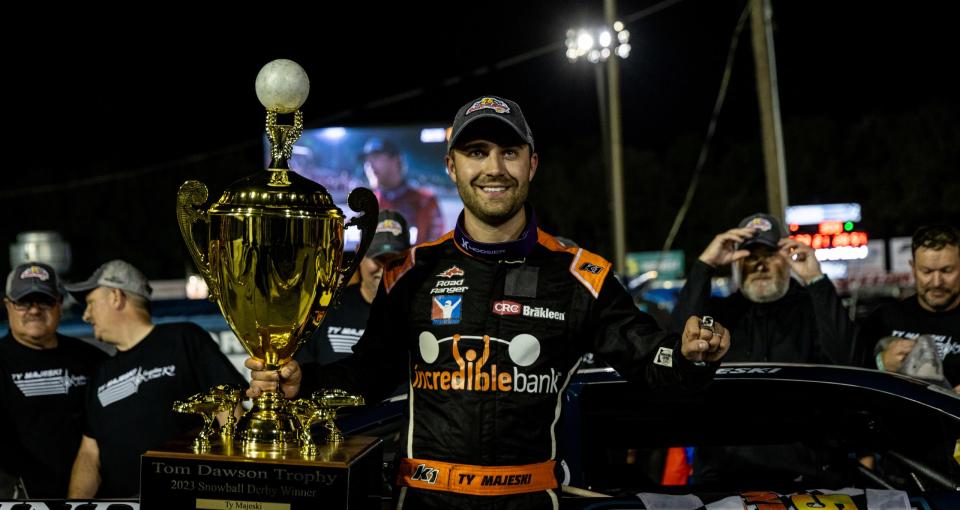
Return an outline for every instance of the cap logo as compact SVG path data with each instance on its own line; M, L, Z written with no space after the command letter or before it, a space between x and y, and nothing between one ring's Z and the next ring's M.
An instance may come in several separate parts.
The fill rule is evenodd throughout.
M30 266L23 271L20 275L20 279L23 280L31 278L35 278L41 281L45 281L49 280L50 276L48 272L44 268L37 266Z
M506 103L499 99L490 97L485 97L473 103L467 110L464 115L468 115L474 112L485 109L490 109L499 114L503 114L510 113L510 108Z
M400 223L392 219L386 219L380 222L379 222L376 228L375 233L379 233L384 232L389 233L395 236L400 236L402 233L402 227Z
M747 226L758 229L765 232L771 230L773 227L771 223L767 219L758 217L752 219Z

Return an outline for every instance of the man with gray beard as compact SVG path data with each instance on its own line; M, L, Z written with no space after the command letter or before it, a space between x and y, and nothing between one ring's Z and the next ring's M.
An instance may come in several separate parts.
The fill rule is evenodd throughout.
M724 361L788 362L854 365L854 326L833 285L823 273L812 249L787 237L778 219L758 212L743 219L738 227L717 235L694 263L672 314L675 327L681 327L685 318L692 314L713 316L731 329L731 347ZM734 274L740 283L740 289L727 298L710 297L711 278L721 267L734 264Z
M708 314L731 329L731 346L724 361L854 364L854 326L842 304L833 285L823 273L812 249L787 237L778 219L758 212L744 218L737 227L717 235L694 263L671 316L675 328L682 326L681 318L691 314ZM780 486L801 482L835 484L828 466L835 463L837 452L800 443L782 444L753 444L733 446L699 446L694 455L692 476L697 484L724 486L747 481L758 486ZM711 278L722 266L733 265L734 278L740 283L739 291L722 298L710 297Z

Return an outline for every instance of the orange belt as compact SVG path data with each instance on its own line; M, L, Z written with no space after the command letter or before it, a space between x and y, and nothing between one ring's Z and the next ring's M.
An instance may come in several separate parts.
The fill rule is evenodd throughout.
M397 484L419 489L435 490L484 496L517 494L535 492L556 488L558 485L554 473L555 461L515 466L477 466L411 458L403 458L400 462Z

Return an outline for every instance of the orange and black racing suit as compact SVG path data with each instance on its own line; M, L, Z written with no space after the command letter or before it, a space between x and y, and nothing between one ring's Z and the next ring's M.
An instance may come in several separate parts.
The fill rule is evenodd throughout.
M320 387L339 387L363 394L375 402L406 379L410 388L406 424L400 439L398 508L557 508L560 491L555 473L562 395L583 354L591 351L627 378L648 388L669 385L697 388L709 382L716 368L711 364L699 368L680 355L679 337L660 331L651 317L639 311L612 273L611 263L585 250L561 246L555 238L537 228L534 214L528 212L528 224L521 240L488 246L469 239L461 226L434 242L417 246L386 269L365 333L348 358L322 368L304 364L301 394Z

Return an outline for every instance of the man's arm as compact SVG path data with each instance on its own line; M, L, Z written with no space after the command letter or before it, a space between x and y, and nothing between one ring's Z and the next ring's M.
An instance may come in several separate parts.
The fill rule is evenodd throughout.
M707 305L711 292L711 279L715 269L698 259L691 267L684 285L680 292L676 303L670 315L671 319L671 329L678 333L682 331L689 316L701 316L708 313Z
M735 228L722 233L714 237L692 266L688 275L686 282L679 295L678 300L671 315L672 330L679 333L684 330L687 319L691 316L701 316L708 313L707 304L710 297L711 285L711 279L716 269L730 264L749 255L749 250L737 249L738 244L754 236L756 231L752 228Z
M697 317L690 317L686 320L681 334L677 335L660 330L653 318L637 309L629 295L611 275L607 275L605 282L593 304L585 329L592 334L591 344L586 348L608 363L627 379L642 383L651 388L677 385L689 389L695 389L703 386L711 380L720 360L729 348L730 337L728 331L718 323L702 325Z
M793 272L800 278L807 289L812 301L817 331L817 349L824 360L833 364L856 365L858 356L855 344L855 326L829 278L823 274L812 248L791 239L782 239L779 244Z
M89 436L83 435L82 440L72 469L67 498L72 499L94 498L101 483L99 449L97 441Z

